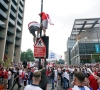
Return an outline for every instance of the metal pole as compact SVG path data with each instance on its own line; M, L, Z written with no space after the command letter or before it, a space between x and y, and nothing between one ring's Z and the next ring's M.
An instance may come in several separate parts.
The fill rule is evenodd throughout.
M41 12L43 12L43 0L41 0ZM42 28L40 28L40 39L42 35ZM41 58L39 58L39 62L38 66L42 65L41 64ZM42 16L41 14L40 21L40 25L42 22Z
M41 12L43 12L43 0L41 0ZM42 35L42 28L40 28L40 38ZM41 13L40 23L42 23L42 15Z
M46 70L46 58L44 58L44 66Z

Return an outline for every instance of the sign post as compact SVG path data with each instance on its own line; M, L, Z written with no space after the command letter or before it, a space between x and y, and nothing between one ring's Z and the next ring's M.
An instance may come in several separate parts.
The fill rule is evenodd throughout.
M41 0L41 12L43 12L43 0ZM38 67L41 65L41 58L39 58ZM40 38L42 35L42 28L40 28ZM42 16L40 19L40 23L42 23Z

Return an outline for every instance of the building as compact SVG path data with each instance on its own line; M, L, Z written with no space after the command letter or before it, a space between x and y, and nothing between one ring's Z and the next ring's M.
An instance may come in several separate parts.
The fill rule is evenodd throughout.
M78 65L88 63L94 63L99 61L97 60L94 61L93 55L98 55L97 51L96 48L97 50L96 45L98 45L97 41L95 41L89 40L91 41L87 40L81 40L83 41L79 41L76 43L71 51L71 64Z
M59 55L56 53L50 50L49 51L49 56L47 60L48 61L56 61L60 59L61 57L61 55Z
M65 51L64 54L64 59L66 63L68 63L67 58L67 51Z
M14 62L19 62L20 60L21 43L22 38L23 24L24 14L25 0L0 0L0 60L4 60L4 57L8 56L13 62L14 59Z
M70 54L69 57L70 57L69 59L71 62L71 64L79 64L77 65L84 63L89 63L93 62L92 57L93 54L95 53L99 54L96 52L96 47L94 46L99 46L100 44L100 18L92 18L90 19L76 19L74 23L70 37L73 37L73 39L76 39L76 43L74 44L69 53Z
M70 52L71 54L71 50L76 42L76 38L75 40L74 38L70 36L67 41L67 63L68 65L71 64L71 60L70 62L71 57Z

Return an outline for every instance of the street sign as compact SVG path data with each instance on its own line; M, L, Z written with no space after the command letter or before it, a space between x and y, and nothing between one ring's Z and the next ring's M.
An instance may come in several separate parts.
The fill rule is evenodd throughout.
M40 39L39 38L34 46L34 57L37 58L41 58L46 56L46 46L41 38Z

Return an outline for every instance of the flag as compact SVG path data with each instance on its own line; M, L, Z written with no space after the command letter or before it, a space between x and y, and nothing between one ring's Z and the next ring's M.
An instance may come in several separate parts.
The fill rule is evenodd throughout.
M35 26L40 27L40 24L38 22L34 21L33 21L28 24L28 28L31 26Z
M54 25L54 24L51 20L49 15L45 13L45 14L50 25Z
M48 20L48 21L50 25L54 25L54 24L51 20L49 14L45 13L46 12L43 12L39 13L40 17L42 13L42 17Z

